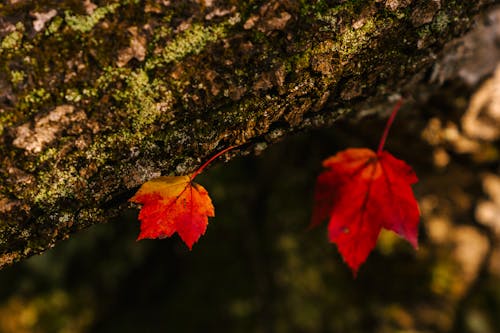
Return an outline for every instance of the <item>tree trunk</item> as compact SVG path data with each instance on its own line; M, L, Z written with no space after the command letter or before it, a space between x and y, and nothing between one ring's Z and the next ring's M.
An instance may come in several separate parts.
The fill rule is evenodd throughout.
M416 89L424 74L446 44L469 29L475 15L493 1L396 0L360 1L301 1L297 0L255 1L210 1L127 0L93 3L89 1L39 1L10 0L0 6L0 263L0 267L52 247L56 242L85 227L111 219L127 206L127 200L140 184L161 174L187 174L211 154L230 145L243 145L235 154L261 150L287 134L309 128L326 126L346 112L384 106L390 98Z

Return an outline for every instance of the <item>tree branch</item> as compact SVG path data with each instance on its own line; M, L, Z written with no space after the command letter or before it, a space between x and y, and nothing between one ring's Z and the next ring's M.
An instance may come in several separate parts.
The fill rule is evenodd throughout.
M45 1L41 4L13 0L0 7L0 263L0 267L52 247L56 242L83 228L116 217L138 185L160 174L185 174L194 170L210 154L230 145L249 143L246 151L272 143L289 133L309 128L325 126L349 110L378 106L387 100L387 96L412 89L446 43L465 32L473 22L472 18L492 1L451 2L435 0L411 1L206 1L124 0L98 6L89 1Z

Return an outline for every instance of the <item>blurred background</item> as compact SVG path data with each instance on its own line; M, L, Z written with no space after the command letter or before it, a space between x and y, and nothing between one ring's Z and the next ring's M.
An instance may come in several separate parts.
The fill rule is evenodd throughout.
M214 165L196 179L210 192L216 208L216 217L211 219L207 232L190 252L176 235L170 239L135 241L139 232L138 209L128 209L118 220L95 226L58 244L53 250L0 270L0 333L49 332L251 332L266 333L277 332L406 333L443 332L500 333L500 145L500 13L498 9L485 16L475 30L454 47L472 60L457 64L452 54L426 74L430 81L438 82L441 88L410 96L397 117L386 146L391 153L413 166L420 180L414 187L422 215L418 251L390 232L383 232L375 249L354 279L333 244L328 243L326 225L308 231L315 179L321 170L321 160L347 147L376 148L390 110L382 113L354 112L330 128L298 134L264 150L257 156L245 156Z

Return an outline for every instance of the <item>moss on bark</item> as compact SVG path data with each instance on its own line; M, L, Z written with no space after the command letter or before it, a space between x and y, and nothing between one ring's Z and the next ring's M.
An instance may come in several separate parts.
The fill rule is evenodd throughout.
M152 177L162 174L187 173L214 151L231 144L257 143L259 149L288 133L331 123L344 112L383 101L387 95L402 92L415 75L433 62L445 43L467 31L474 16L487 2L401 1L131 1L84 1L16 1L0 6L0 250L0 266L47 249L73 232L116 216L136 187Z

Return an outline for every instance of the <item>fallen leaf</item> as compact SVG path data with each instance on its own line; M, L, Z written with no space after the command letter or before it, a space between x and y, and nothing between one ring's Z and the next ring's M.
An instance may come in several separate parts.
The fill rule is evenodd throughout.
M139 217L141 224L141 230L137 240L148 238L163 238L172 236L176 231L186 245L191 249L194 243L205 233L208 222L208 217L214 217L214 208L207 191L200 185L193 182L190 176L165 176L154 179L143 184L136 194L130 200L131 202L143 204Z
M366 259L371 251L375 247L378 236L382 228L391 230L407 240L417 249L418 243L418 224L420 215L417 203L412 191L411 185L417 182L417 178L410 166L385 151L378 153L366 148L350 148L336 154L323 162L324 171L319 175L316 186L312 221L311 225L316 226L324 220L329 218L328 233L330 241L336 244L341 255L352 271L355 276L360 266Z

